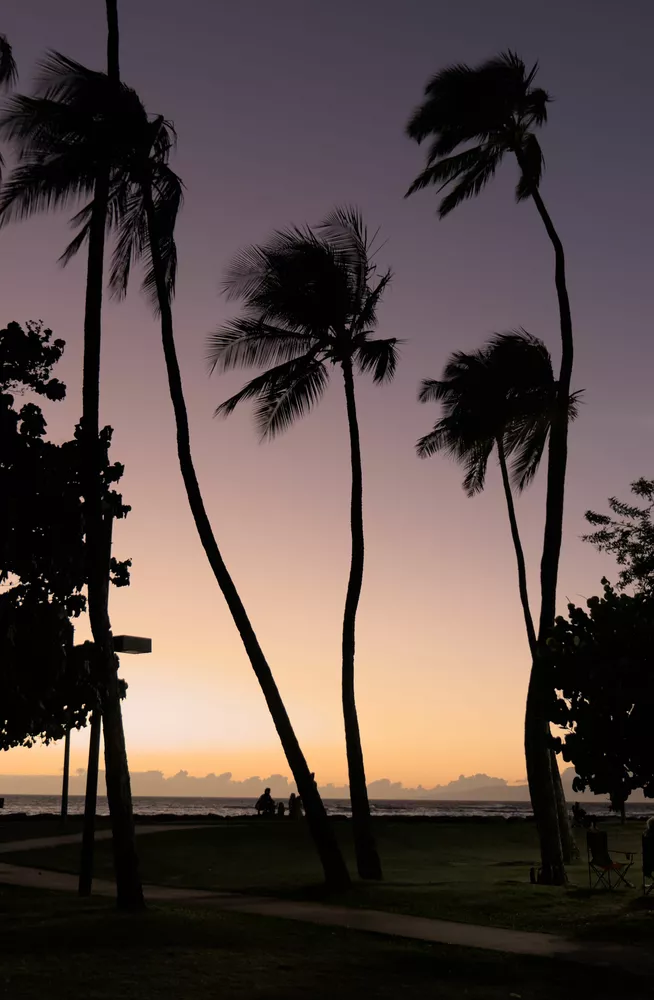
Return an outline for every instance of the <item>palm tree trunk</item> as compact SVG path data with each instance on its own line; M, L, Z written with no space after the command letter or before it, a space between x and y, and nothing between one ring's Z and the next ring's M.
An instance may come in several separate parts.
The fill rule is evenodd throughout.
M326 882L330 888L345 888L350 885L349 875L317 787L301 749L277 686L237 590L221 555L204 505L191 454L189 425L174 337L172 314L156 232L156 219L151 191L148 185L144 185L143 193L149 231L151 255L161 316L161 333L171 399L176 421L178 458L188 500L198 533L212 570L228 606L262 690L303 803L308 824L322 864Z
M104 446L99 437L99 404L104 245L109 188L109 169L100 168L96 179L89 239L84 329L83 407L82 424L84 437L86 536L88 567L88 603L90 622L103 681L102 702L107 789L112 828L118 907L128 909L140 909L144 904L136 854L130 785L118 685L117 667L108 608L111 549L111 514L102 511L101 472ZM115 1L107 0L109 32L108 52L116 51L117 44L112 33L112 23L115 31ZM117 61L112 68L117 71Z
M511 487L506 461L503 439L498 436L496 442L512 537L517 563L519 591L532 660L536 657L537 640L529 603L527 584L525 559L519 532ZM550 765L556 805L564 864L570 864L576 856L576 847L570 826L565 797L555 751L550 748Z
M533 659L527 703L525 726L525 748L529 786L541 844L542 881L554 884L565 883L565 872L549 746L550 735L549 710L551 692L544 646L555 620L557 585L563 523L568 427L568 406L573 360L573 339L571 313L567 289L563 246L537 187L533 185L531 194L554 250L555 260L555 283L559 309L562 352L556 399L550 430L548 457L546 512L540 575L541 581L541 604L536 655ZM516 156L524 176L530 175L518 150Z
M372 827L359 725L355 699L354 675L356 615L362 587L364 563L364 546L362 468L360 442L351 359L342 362L344 378L350 442L352 477L350 517L352 546L351 553L351 564L344 611L342 641L342 699L355 850L359 875L365 879L382 879L382 870Z

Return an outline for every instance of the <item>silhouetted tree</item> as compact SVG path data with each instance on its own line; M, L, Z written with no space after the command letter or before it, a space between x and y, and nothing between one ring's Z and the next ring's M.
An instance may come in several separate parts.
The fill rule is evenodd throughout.
M130 785L120 701L120 688L108 609L112 514L101 502L101 469L105 460L104 447L99 431L100 358L105 230L108 222L109 190L112 178L124 168L126 156L132 150L134 111L132 93L117 80L115 4L108 0L110 75L92 71L57 53L51 53L43 60L34 97L15 96L0 119L0 133L15 144L19 161L0 192L0 224L41 211L64 207L81 196L93 194L92 209L87 229L88 255L84 323L82 442L85 456L83 486L86 509L86 538L88 565L88 611L97 654L104 673L103 716L107 788L112 824L118 906L137 909L144 904L135 848Z
M390 270L378 275L372 261L374 249L359 211L353 209L335 209L317 229L295 228L276 232L265 245L246 248L236 256L229 267L225 287L229 297L243 300L246 314L229 322L210 338L209 358L213 368L224 371L238 367L272 366L249 382L215 411L226 416L243 400L257 399L256 420L263 437L273 437L305 413L319 400L327 385L331 365L340 367L344 383L350 440L352 478L351 499L351 565L344 612L342 642L342 694L353 825L358 871L362 878L381 878L381 867L372 829L354 687L355 624L363 577L364 557L361 450L354 389L354 372L370 373L377 384L392 379L397 364L397 339L371 339L382 294L392 278Z
M422 382L419 394L420 402L441 402L444 414L431 431L417 443L418 456L425 458L443 450L465 467L463 486L468 496L472 497L484 489L488 461L494 449L497 453L517 564L519 592L531 655L536 656L537 641L529 601L524 553L518 527L512 489L522 492L535 476L544 451L556 397L556 385L549 353L543 342L522 330L495 335L482 349L467 353L458 350L447 360L441 381L427 379ZM552 767L565 861L570 863L575 851L556 755L552 749ZM577 415L576 395L570 398L569 419ZM507 459L511 459L512 470L510 475Z
M98 675L85 669L84 659L75 656L72 621L86 608L83 590L86 583L85 511L81 496L81 447L79 428L74 439L57 446L46 439L46 422L40 407L31 401L15 404L26 391L55 401L65 398L65 385L52 376L52 368L63 352L64 344L40 324L30 323L24 329L12 322L0 334L0 586L0 749L60 738L69 726L84 726L88 712L98 701ZM129 511L112 487L121 477L123 467L106 464L102 471L103 500L119 518ZM113 562L115 584L128 584L128 564ZM108 449L110 427L102 431Z
M440 202L439 216L444 217L464 200L477 195L493 177L505 155L514 154L521 172L515 193L518 200L532 198L553 247L555 259L555 282L559 308L562 353L556 402L552 415L548 461L546 513L541 569L541 606L537 638L538 654L532 661L525 725L525 747L529 788L540 837L542 881L561 883L565 878L549 749L550 728L547 716L547 670L544 663L544 644L555 619L557 582L562 534L568 427L568 406L573 360L572 322L566 281L564 248L539 191L544 159L535 131L547 121L548 92L533 85L538 67L536 63L529 71L520 57L510 50L475 67L457 63L437 73L425 87L425 100L415 111L406 127L409 136L419 142L431 137L426 167L413 183L407 194L432 185L451 188Z
M562 753L574 766L577 776L572 784L576 791L590 790L597 794L609 794L612 808L624 815L624 804L633 790L641 788L647 797L654 797L654 748L651 737L651 725L654 709L654 597L648 592L633 595L619 594L603 579L604 595L587 600L587 610L568 604L568 618L559 617L548 643L555 685L561 696L552 705L551 719L565 730Z
M636 591L654 595L654 481L641 478L631 483L631 492L644 502L644 506L626 503L612 496L608 501L611 515L600 514L592 511L586 511L586 519L596 530L584 536L583 540L592 543L599 551L612 553L621 568L619 576L619 589L634 586Z

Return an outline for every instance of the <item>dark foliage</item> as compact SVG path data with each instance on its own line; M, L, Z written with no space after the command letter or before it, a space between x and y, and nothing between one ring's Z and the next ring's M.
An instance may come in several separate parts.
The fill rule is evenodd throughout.
M134 90L53 51L43 60L33 96L14 95L0 119L0 136L13 144L19 160L0 192L0 224L54 208L65 208L79 199L92 197L98 168L108 168L110 181L107 226L117 234L110 276L110 288L119 297L125 293L132 264L141 258L145 261L144 287L155 306L157 301L143 200L144 183L151 190L159 225L161 254L165 263L167 284L173 293L177 261L172 233L183 190L181 182L168 165L168 155L175 141L174 127L160 116L150 117ZM88 239L93 201L75 213L70 223L78 231L61 257L65 264L83 247Z
M67 724L81 724L95 701L95 685L89 686L88 656L81 660L72 651L73 630L71 621L84 610L86 577L84 507L81 497L81 448L79 427L73 440L56 445L46 439L46 421L40 407L28 400L17 409L14 399L29 391L57 401L65 397L65 385L51 376L52 367L60 357L65 345L39 324L27 324L24 330L14 322L0 332L0 586L0 748L31 743L37 736L47 740L61 736ZM112 487L122 476L123 466L108 463L111 428L102 431L102 480L103 500L119 518L129 511ZM112 562L114 584L127 585L129 562Z
M417 452L420 457L427 457L441 451L448 453L465 467L464 488L469 497L483 490L488 460L499 439L510 462L513 482L518 491L524 489L535 475L544 451L556 398L557 385L553 374L550 355L542 341L521 329L496 335L480 349L469 353L457 351L447 360L441 380L423 380L418 397L421 402L440 402L444 413L431 432L417 442ZM570 401L570 419L577 415L576 394Z
M507 153L514 153L518 159L521 175L515 191L518 201L528 197L541 181L544 159L534 130L546 122L549 97L545 91L533 86L538 67L536 63L529 71L520 56L508 51L475 67L457 63L440 71L426 85L424 102L415 110L407 126L407 135L419 143L431 138L426 167L413 182L407 195L434 184L439 192L449 187L439 206L439 214L442 218L463 201L477 195L492 178Z
M633 585L638 592L643 592L654 596L654 481L641 478L631 483L631 492L643 501L643 505L625 503L612 496L608 502L611 514L605 515L590 511L586 511L586 520L598 530L583 536L584 540L594 544L599 551L611 553L622 568L619 575L619 589Z
M269 367L218 407L216 414L229 415L242 400L257 400L256 420L263 438L283 431L319 401L328 383L328 365L341 365L350 359L356 372L370 373L376 383L392 379L397 363L399 341L395 338L372 339L378 304L391 279L390 270L379 274L373 261L375 237L370 238L360 213L355 209L343 208L334 210L319 227L292 228L276 232L266 244L247 248L235 256L228 270L225 289L229 297L244 301L245 314L230 321L210 338L208 358L212 370L225 371L239 367Z
M578 775L574 783L575 790L609 794L614 807L618 809L634 789L641 788L646 796L654 798L654 744L650 738L654 714L654 598L646 592L632 596L617 593L604 578L604 596L588 599L587 610L569 604L568 618L558 617L548 645L554 687L560 694L552 708L552 721L565 729L562 750L563 758L573 764Z

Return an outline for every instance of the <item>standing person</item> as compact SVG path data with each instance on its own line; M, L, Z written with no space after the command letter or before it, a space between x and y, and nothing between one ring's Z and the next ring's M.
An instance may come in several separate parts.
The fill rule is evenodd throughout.
M289 800L289 818L293 820L297 820L302 818L302 803L300 797L294 793L291 793Z

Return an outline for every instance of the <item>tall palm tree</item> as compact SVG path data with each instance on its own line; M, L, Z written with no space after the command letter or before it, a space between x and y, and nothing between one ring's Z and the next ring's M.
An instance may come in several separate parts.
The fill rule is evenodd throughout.
M49 143L56 139L62 179L53 196L65 205L74 194L93 194L93 199L72 218L78 231L61 258L65 263L92 239L97 211L97 186L88 182L96 157L96 129L102 130L102 142L112 153L106 196L108 226L117 233L110 274L110 287L120 297L126 293L133 262L145 260L144 286L161 318L162 339L177 428L178 455L189 502L199 534L217 580L223 592L265 696L305 806L308 822L319 851L328 883L334 887L349 885L349 876L319 794L292 727L271 672L233 582L220 554L203 502L192 459L187 415L175 346L171 306L177 263L174 228L183 193L182 183L167 163L175 139L174 128L160 116L150 119L135 92L120 84L110 108L98 107L98 101L90 93L86 103L94 110L91 120L81 115L75 123L64 113L61 134L56 116L62 114L61 108L35 106L25 99L12 111L11 130L31 135L35 129L44 129ZM30 172L10 177L6 210L0 197L0 211L19 214L48 197L49 188ZM83 93L96 84L85 68L66 60L68 71L77 77L75 92Z
M105 231L109 215L109 190L112 179L123 167L138 119L134 95L117 80L115 23L108 0L110 28L108 47L114 77L90 70L57 53L49 53L41 63L35 96L15 96L0 119L0 134L15 144L19 161L0 191L0 225L52 208L64 207L82 196L92 196L92 207L87 222L88 253L84 321L83 395L82 427L88 568L88 610L93 637L104 674L102 701L107 788L112 824L118 905L122 908L141 908L144 902L135 847L130 784L120 702L120 693L108 606L111 553L111 512L102 509L100 472L107 439L99 433L100 358Z
M212 368L224 371L240 367L261 367L272 365L218 407L217 414L228 415L244 400L257 400L256 421L263 437L273 438L317 403L327 386L330 368L337 366L341 371L345 392L351 454L351 561L342 629L342 698L357 869L362 878L379 879L383 875L372 828L354 686L356 614L362 587L364 559L361 452L354 383L354 372L370 373L377 384L392 379L396 368L398 339L371 339L381 298L391 279L391 272L377 273L373 260L375 249L359 211L344 207L333 211L315 231L307 227L277 231L265 244L244 249L231 261L225 285L228 296L244 301L245 314L229 322L211 337L209 355Z
M457 351L447 360L441 381L427 379L422 382L419 394L420 402L441 402L444 414L431 431L417 442L417 453L424 458L443 450L464 466L466 472L463 483L466 494L471 497L484 489L488 461L493 451L497 452L517 567L519 592L531 656L536 656L537 639L529 602L525 560L516 517L513 488L520 494L534 477L540 464L551 422L557 389L549 353L542 341L522 330L495 335L482 349L468 353ZM566 803L555 752L550 750L565 863L571 863L576 851L568 820ZM568 419L577 417L577 393L570 396ZM507 466L511 458L512 474Z
M176 421L178 457L189 504L203 548L243 641L247 653L261 687L304 805L308 823L322 863L327 884L335 888L349 885L349 876L316 785L298 741L270 668L231 576L224 562L206 511L192 457L188 417L175 343L171 302L174 292L177 260L174 229L183 194L182 182L169 166L168 161L175 139L173 126L160 117L148 121L144 110L143 140L136 149L129 167L110 195L110 205L114 205L118 236L113 257L110 284L120 298L126 293L133 261L143 260L145 267L143 286L160 318L162 340L170 393Z
M541 565L541 605L537 636L537 655L532 661L525 721L525 750L530 793L538 828L541 850L541 877L544 882L560 883L566 880L548 743L550 736L547 706L549 701L543 650L555 617L557 583L562 534L568 431L568 405L573 362L573 334L563 246L539 191L544 159L535 130L547 121L548 92L534 85L538 64L528 70L523 60L510 50L475 67L457 63L437 73L426 86L424 101L414 112L406 128L409 136L419 142L431 138L426 167L410 186L407 194L432 185L449 189L438 206L441 219L463 201L478 194L492 178L506 154L515 156L520 173L516 191L517 200L532 198L553 247L562 350L555 405L552 414L549 444L545 527Z

